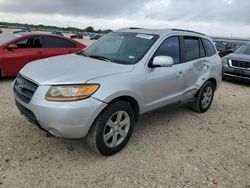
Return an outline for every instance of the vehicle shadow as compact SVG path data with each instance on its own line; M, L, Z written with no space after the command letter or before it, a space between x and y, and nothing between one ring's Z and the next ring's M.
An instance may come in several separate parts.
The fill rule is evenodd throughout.
M5 78L0 78L0 83L3 82L15 81L13 80L17 77L3 77Z
M250 82L242 81L231 79L223 79L224 82L233 84L237 84L237 85L249 87L250 86Z

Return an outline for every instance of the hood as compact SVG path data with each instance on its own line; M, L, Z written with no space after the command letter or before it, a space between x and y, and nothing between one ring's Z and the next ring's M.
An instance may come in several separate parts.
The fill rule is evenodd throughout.
M36 82L40 85L75 84L85 83L90 80L101 77L132 71L135 65L125 65L113 63L86 57L78 55L73 54L71 55L66 55L49 58L41 60L35 61L26 65L20 72L24 76L31 79Z
M244 54L230 53L232 54L227 55L226 58L239 61L246 61L250 62L250 55Z

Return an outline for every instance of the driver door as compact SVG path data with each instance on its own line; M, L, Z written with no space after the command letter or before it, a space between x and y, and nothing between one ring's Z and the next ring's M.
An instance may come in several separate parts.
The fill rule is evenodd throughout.
M146 105L144 110L149 111L173 103L180 101L182 96L186 81L186 67L185 63L181 63L181 54L180 41L178 36L173 36L166 39L160 46L155 53L152 59L157 56L168 56L172 57L174 61L174 65L171 67L161 67L151 68L147 67L147 71L146 75L147 79L147 83L145 101Z
M21 69L28 63L35 60L42 58L42 49L41 51L42 44L41 37L29 37L20 40L14 43L19 48L13 49L8 49L6 48L3 54L3 58L5 74L11 76L16 76Z

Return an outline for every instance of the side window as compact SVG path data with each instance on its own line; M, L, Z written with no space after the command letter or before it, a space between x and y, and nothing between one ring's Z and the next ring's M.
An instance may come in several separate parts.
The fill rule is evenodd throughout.
M192 60L199 59L200 57L200 51L199 38L195 37L184 37L184 43L185 51L186 61L190 61Z
M43 37L43 48L75 48L76 46L73 42L60 38L56 37Z
M217 53L216 52L216 51L212 43L213 42L208 41L210 40L204 39L203 38L203 43L206 50L207 57L208 56L212 56Z
M15 43L18 47L19 48L41 48L42 46L42 42L41 37L31 37L29 38L23 39Z
M200 48L200 58L202 58L206 56L205 49L203 44L200 38L199 42Z
M177 37L171 37L165 40L160 46L157 50L154 55L154 57L157 56L169 56L173 58L174 62L174 64L176 64L180 63L180 48L179 37L175 36Z

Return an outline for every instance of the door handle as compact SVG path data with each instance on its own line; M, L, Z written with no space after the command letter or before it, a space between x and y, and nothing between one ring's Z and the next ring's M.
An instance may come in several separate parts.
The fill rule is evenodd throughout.
M203 70L207 70L209 67L209 65L204 64L202 65L201 66L202 71Z

